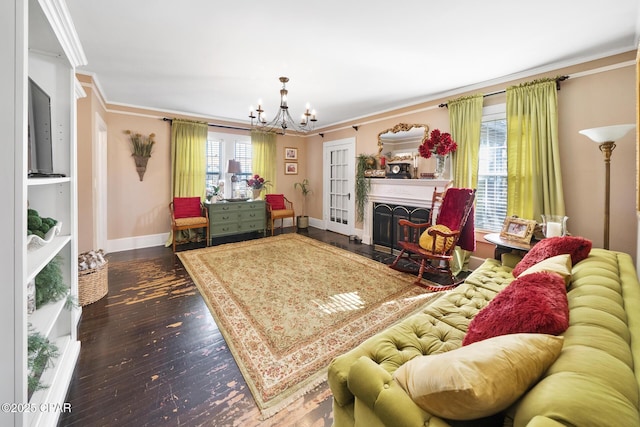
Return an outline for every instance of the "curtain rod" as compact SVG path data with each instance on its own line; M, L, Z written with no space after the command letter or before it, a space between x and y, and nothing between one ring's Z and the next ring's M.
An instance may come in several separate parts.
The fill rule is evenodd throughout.
M561 82L568 79L570 77L567 75L563 75L565 76L560 76L555 79L556 82L556 86L557 90L561 90L560 82ZM495 95L500 94L506 93L506 89L485 94L484 93L483 98ZM444 107L448 107L448 103L442 103L437 106L441 108Z
M211 123L206 124L210 127L215 127L229 129L247 131L251 131L251 129L224 125L220 125ZM166 117L161 119L164 121L172 122L173 119L167 118Z

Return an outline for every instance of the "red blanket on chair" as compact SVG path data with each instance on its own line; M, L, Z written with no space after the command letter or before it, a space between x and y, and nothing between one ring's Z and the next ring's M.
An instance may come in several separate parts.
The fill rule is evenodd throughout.
M466 205L469 198L473 197L473 190L466 188L449 188L446 192L438 216L437 223L447 226L450 230L460 230L461 222L463 218ZM467 220L462 229L457 245L466 250L471 251L475 250L474 212L472 204Z

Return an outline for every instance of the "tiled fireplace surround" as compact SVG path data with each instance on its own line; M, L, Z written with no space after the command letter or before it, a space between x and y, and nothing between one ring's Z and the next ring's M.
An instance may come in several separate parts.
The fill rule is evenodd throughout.
M384 203L396 205L431 208L431 202L433 193L436 188L441 192L450 181L445 179L371 179L371 188L364 214L363 232L362 241L366 244L372 244L373 240L373 209L374 203Z

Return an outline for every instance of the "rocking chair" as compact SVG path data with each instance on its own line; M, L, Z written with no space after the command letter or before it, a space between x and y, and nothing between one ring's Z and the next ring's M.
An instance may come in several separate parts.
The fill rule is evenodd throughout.
M407 261L412 264L420 265L415 284L435 291L451 289L463 282L452 275L450 263L454 255L455 248L458 244L463 249L471 251L475 250L473 207L476 189L462 188L449 188L444 194L434 191L430 217L436 210L436 205L442 196L441 202L434 225L431 216L428 223L417 224L404 219L399 220L399 225L402 229L403 240L398 242L401 251L390 267L400 271L415 273L415 269L406 268L407 263L400 265L400 261ZM427 285L423 283L422 276L425 271L446 276L447 283L440 285L431 283Z

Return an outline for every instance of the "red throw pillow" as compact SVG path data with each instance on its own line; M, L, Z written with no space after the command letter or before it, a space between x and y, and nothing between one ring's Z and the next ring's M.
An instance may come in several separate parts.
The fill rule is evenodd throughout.
M526 275L513 281L484 308L476 316L470 323L467 333L463 341L463 346L492 337L517 333L539 333L557 335L565 331L569 325L569 311L565 283L562 277L558 274L546 272L539 272Z
M554 256L565 254L571 255L572 265L576 264L583 259L587 258L592 247L592 242L582 237L572 236L557 237L545 238L535 245L523 258L515 267L512 272L516 278L525 270L541 261Z
M173 202L174 206L174 218L183 218L198 217L202 216L201 209L201 204L200 197L176 197Z
M282 210L286 209L286 207L283 194L267 194L265 197L266 202L270 205L272 210Z

